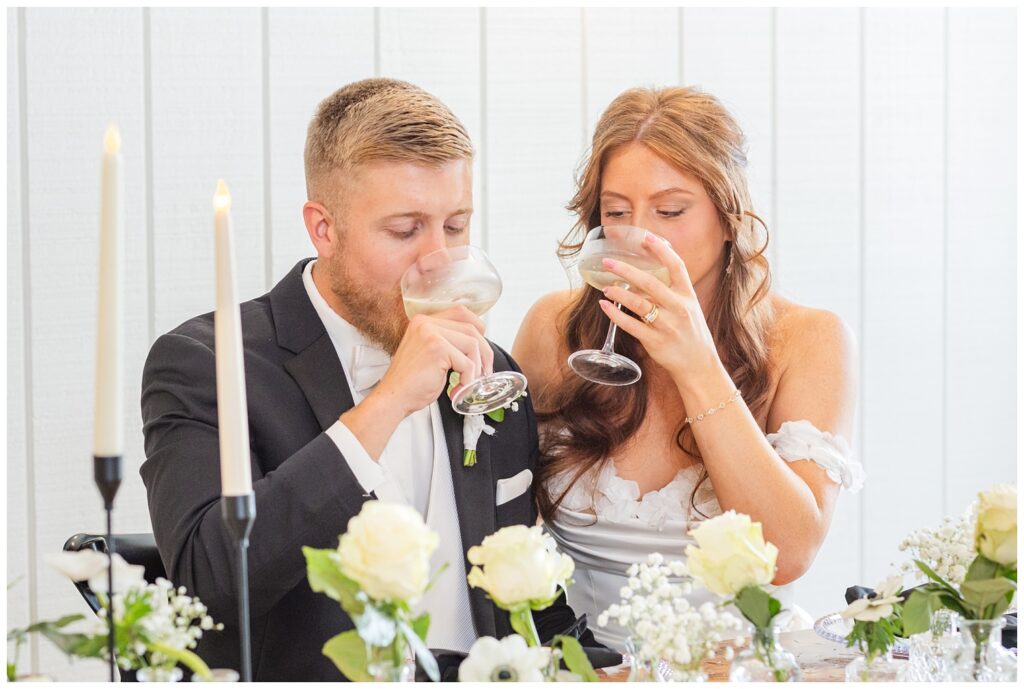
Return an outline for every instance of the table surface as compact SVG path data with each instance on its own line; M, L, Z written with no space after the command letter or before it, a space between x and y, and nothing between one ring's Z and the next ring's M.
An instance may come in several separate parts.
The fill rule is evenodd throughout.
M845 666L858 655L857 651L819 637L812 629L794 632L787 632L780 634L780 644L787 650L793 653L802 671L804 681L843 682ZM714 658L703 662L709 681L727 681L730 663L720 652L732 642L724 642ZM625 681L629 674L629 667L607 668L608 672L598 670L601 681Z

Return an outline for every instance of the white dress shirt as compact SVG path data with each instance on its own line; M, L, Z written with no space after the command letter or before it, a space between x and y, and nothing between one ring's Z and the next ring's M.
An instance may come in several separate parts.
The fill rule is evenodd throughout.
M469 600L464 559L449 458L438 403L434 403L404 418L390 438L379 460L374 461L353 433L339 420L325 431L339 449L365 493L374 493L379 500L404 503L413 506L423 515L428 526L440 535L440 543L431 560L431 572L437 571L445 562L449 566L416 607L417 611L427 610L432 617L426 644L433 648L467 651L476 639ZM313 260L304 267L303 280L307 293L335 348L355 404L359 404L378 382L390 362L390 357L332 309L319 292L312 278Z

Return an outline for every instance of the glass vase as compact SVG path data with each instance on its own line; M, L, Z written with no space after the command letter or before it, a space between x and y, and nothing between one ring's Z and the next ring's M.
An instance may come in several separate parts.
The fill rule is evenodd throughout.
M629 657L630 671L627 682L656 682L663 681L663 677L659 674L656 661L642 659L639 654L639 648L637 643L630 636L626 641L626 649Z
M175 666L151 666L138 669L136 673L136 681L148 683L157 682L180 682L183 677L183 671L179 668Z
M1016 658L1002 647L1001 640L1005 619L1000 617L995 619L983 620L959 620L960 631L959 642L954 652L952 677L953 681L971 682L1012 681L1016 679Z
M670 664L668 669L669 681L676 682L685 682L700 683L708 681L707 674L704 672L701 661L685 666Z
M909 640L909 656L904 676L904 681L919 682L940 682L951 681L953 665L951 661L959 639L956 633L956 614L948 609L939 609L933 613L929 631L911 636Z
M391 644L384 646L366 644L367 658L367 672L375 682L414 682L415 670L415 663L404 640L400 635L396 635Z
M802 673L793 654L785 650L779 642L779 627L775 625L768 628L755 628L750 644L736 656L730 668L729 681L736 682L793 682L802 681Z
M902 681L904 664L893 659L891 651L888 651L885 655L869 658L865 655L860 655L847 665L845 669L845 682L891 682Z

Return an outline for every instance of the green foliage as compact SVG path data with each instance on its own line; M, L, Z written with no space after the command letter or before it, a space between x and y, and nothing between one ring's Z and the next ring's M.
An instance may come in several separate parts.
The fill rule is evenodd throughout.
M782 609L781 603L770 595L759 586L748 586L740 591L735 598L734 603L740 611L756 628L763 629L770 627L771 621Z
M853 628L846 638L847 647L858 647L866 656L869 662L875 658L883 655L893 646L903 627L901 622L902 614L902 606L896 603L893 614L876 622L867 622L854 620Z
M551 646L552 650L557 649L561 650L564 663L570 672L575 673L585 682L598 682L598 677L585 653L582 646L576 638L567 636L558 635L552 639Z

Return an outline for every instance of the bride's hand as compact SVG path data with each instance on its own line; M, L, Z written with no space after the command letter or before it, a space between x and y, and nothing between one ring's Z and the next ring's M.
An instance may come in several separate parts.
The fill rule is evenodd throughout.
M623 262L604 258L604 267L621 278L630 286L629 290L615 285L604 289L605 298L599 302L605 314L620 328L640 341L652 359L668 371L678 385L682 386L721 366L716 347L684 263L667 242L647 233L643 241L645 248L669 270L670 283L668 287L652 275ZM613 302L618 302L640 316L635 318L616 308Z

